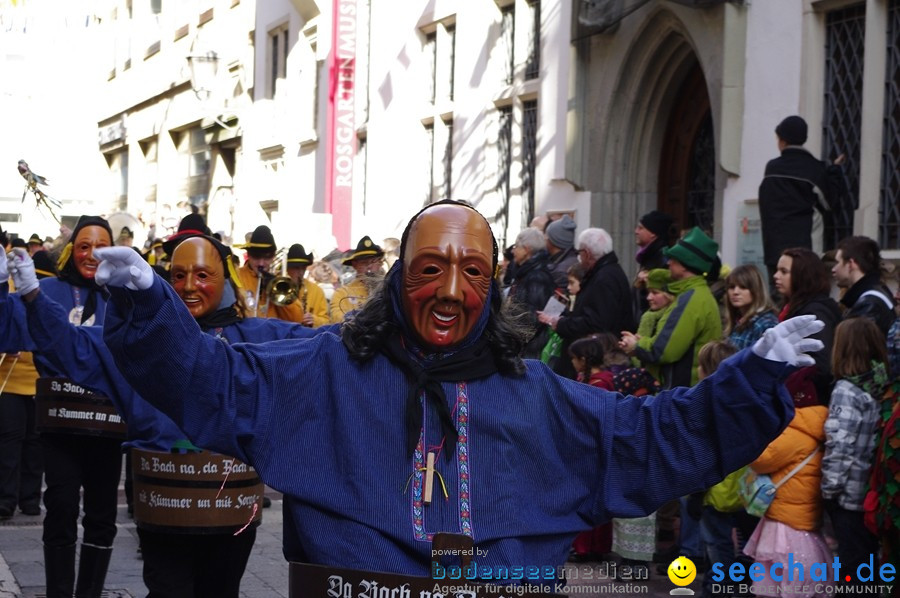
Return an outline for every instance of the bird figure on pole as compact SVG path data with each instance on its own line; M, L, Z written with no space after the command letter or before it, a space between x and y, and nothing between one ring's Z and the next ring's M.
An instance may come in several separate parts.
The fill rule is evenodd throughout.
M19 173L26 180L26 186L23 192L22 202L24 202L28 192L31 191L35 198L38 207L44 206L56 221L60 223L59 219L56 215L53 208L61 208L61 203L45 194L37 185L49 185L48 179L32 171L25 160L19 159L17 168Z

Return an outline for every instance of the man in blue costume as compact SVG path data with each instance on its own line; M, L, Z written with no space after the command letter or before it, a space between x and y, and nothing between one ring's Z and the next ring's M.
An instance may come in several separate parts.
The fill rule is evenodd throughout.
M202 334L180 300L139 260L116 248L102 250L99 278L113 293L104 335L121 371L138 392L168 414L195 443L252 463L263 480L285 494L285 514L296 526L295 544L285 546L285 557L324 565L422 575L429 573L431 539L436 532L462 533L474 539L478 567L561 566L576 533L611 518L643 516L670 499L710 486L756 457L793 417L791 401L780 382L793 366L812 362L803 353L820 345L803 337L820 329L812 317L783 323L752 348L725 362L715 374L692 389L679 388L651 397L625 397L558 377L541 363L519 359L524 337L504 310L496 280L497 248L486 219L465 203L445 201L427 207L412 219L402 237L401 256L385 279L384 287L337 335L325 333L311 339L228 346ZM437 495L427 502L429 452L434 454Z

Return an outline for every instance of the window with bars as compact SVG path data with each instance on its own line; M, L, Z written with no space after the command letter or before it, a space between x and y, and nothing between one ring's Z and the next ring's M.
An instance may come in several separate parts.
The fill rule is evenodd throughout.
M444 124L446 131L446 138L442 163L443 169L443 181L440 199L446 199L451 198L452 161L453 145L453 120L445 120Z
M535 208L535 176L537 133L537 112L538 104L537 100L523 101L523 113L522 154L523 158L522 171L522 194L523 200L522 227L528 226L534 216Z
M428 70L427 78L429 86L426 97L428 98L430 103L434 104L436 97L436 91L437 83L436 79L437 73L437 36L436 32L427 33L424 49L424 55Z
M513 80L515 69L515 53L514 49L515 25L515 18L514 3L501 9L500 39L504 60L503 79L506 84L511 84Z
M532 0L528 5L530 16L531 26L528 32L527 56L524 75L526 80L538 77L540 69L540 48L541 4L540 0Z
M823 132L823 158L828 161L833 160L841 154L845 155L844 168L852 196L858 197L859 191L861 124L862 116L862 95L865 31L865 3L827 13L826 21L826 47L824 115ZM848 206L826 218L824 245L825 250L834 248L839 240L853 233L853 210Z
M884 113L882 137L882 154L880 200L879 242L881 247L893 249L900 247L900 0L891 0L888 9Z
M501 245L505 246L505 238L509 217L509 210L511 197L512 136L513 115L511 106L505 106L498 109L498 139L497 143L498 153L498 178L496 188L500 192L501 207L495 219L501 233Z
M455 25L451 25L446 28L448 42L449 62L449 86L448 95L450 100L454 100L455 86L455 81L454 77L455 69L456 29Z
M288 37L288 25L286 24L269 31L268 38L268 87L267 92L270 99L275 97L277 81L286 78L286 65L289 52Z
M434 126L432 122L424 126L425 135L424 139L426 159L426 165L425 176L427 184L427 189L424 198L423 206L432 203L432 199L434 184L434 162L433 158L434 144Z

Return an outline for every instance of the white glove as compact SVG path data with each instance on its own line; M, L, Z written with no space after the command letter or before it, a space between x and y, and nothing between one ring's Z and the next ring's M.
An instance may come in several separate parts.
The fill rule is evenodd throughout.
M100 285L106 285L114 287L123 287L133 290L146 290L152 286L155 274L151 266L144 260L140 254L130 247L119 246L98 248L93 251L93 256L101 261L95 274L95 282Z
M10 254L11 258L9 265L9 269L17 292L23 296L38 288L39 284L37 278L33 261L26 249L19 247L12 249Z
M9 277L9 271L7 257L6 253L1 246L0 249L0 284L7 282Z
M763 335L752 347L753 353L767 360L785 362L793 366L802 367L813 365L816 361L806 353L820 350L825 346L820 340L805 338L822 330L826 324L816 319L814 315L804 315L788 319L769 329Z

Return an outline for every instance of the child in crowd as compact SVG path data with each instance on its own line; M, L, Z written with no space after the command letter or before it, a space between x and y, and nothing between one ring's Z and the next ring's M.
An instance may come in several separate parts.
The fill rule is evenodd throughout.
M812 563L831 563L833 558L821 531L823 506L821 493L822 465L823 452L821 446L825 439L824 425L829 409L818 402L816 392L793 393L795 416L788 426L750 466L756 473L769 475L775 485L803 464L777 491L771 503L744 548L744 553L763 566L762 580L753 582L751 590L757 596L796 598L807 598L830 595L829 584L798 583L796 579L790 581L776 565L775 570L778 580L770 576L773 564L794 562L808 572Z
M880 419L881 399L889 382L885 339L877 326L870 318L858 317L844 320L836 327L832 353L832 370L837 382L832 392L828 415L825 425L825 446L822 468L821 492L838 542L837 550L844 571L855 572L860 564L869 562L872 554L877 562L878 539L864 524L863 504L876 447L876 438Z
M571 312L574 308L576 297L581 288L581 282L584 276L584 268L578 263L574 263L567 269L567 288L569 295L569 299L568 310Z
M725 280L727 295L725 314L726 321L724 335L738 350L748 347L761 337L765 331L778 323L777 315L769 297L767 287L757 267L753 265L741 265L730 272Z
M569 348L569 357L577 374L577 381L607 390L613 391L613 373L604 368L604 354L603 344L598 335L592 335L574 341ZM574 540L568 559L573 562L582 562L601 559L606 553L610 552L612 539L612 526L609 522L591 530L580 533Z
M722 563L726 572L736 560L736 553L732 533L735 526L735 513L743 510L739 492L739 478L746 468L742 468L727 476L723 481L704 492L691 497L693 506L691 515L699 515L701 536L709 563ZM712 374L724 360L738 352L737 348L728 340L709 342L703 346L698 355L698 378L702 380ZM707 598L715 596L730 596L731 592L713 592L714 584L711 570L707 570L703 580L702 597Z
M613 380L614 374L604 367L605 354L603 344L598 335L591 335L580 339L572 343L569 348L569 354L573 367L577 373L577 381L607 390L614 391Z
M649 579L649 565L656 549L656 512L644 517L628 519L613 518L612 551L622 558L616 577L623 581ZM625 367L621 367L615 374L613 380L615 391L627 395L638 396L653 395L661 391L661 387L654 377L642 367L631 367L629 362ZM611 342L617 347L606 354L618 355L628 361L627 357L617 346L617 341L613 335L609 334Z

